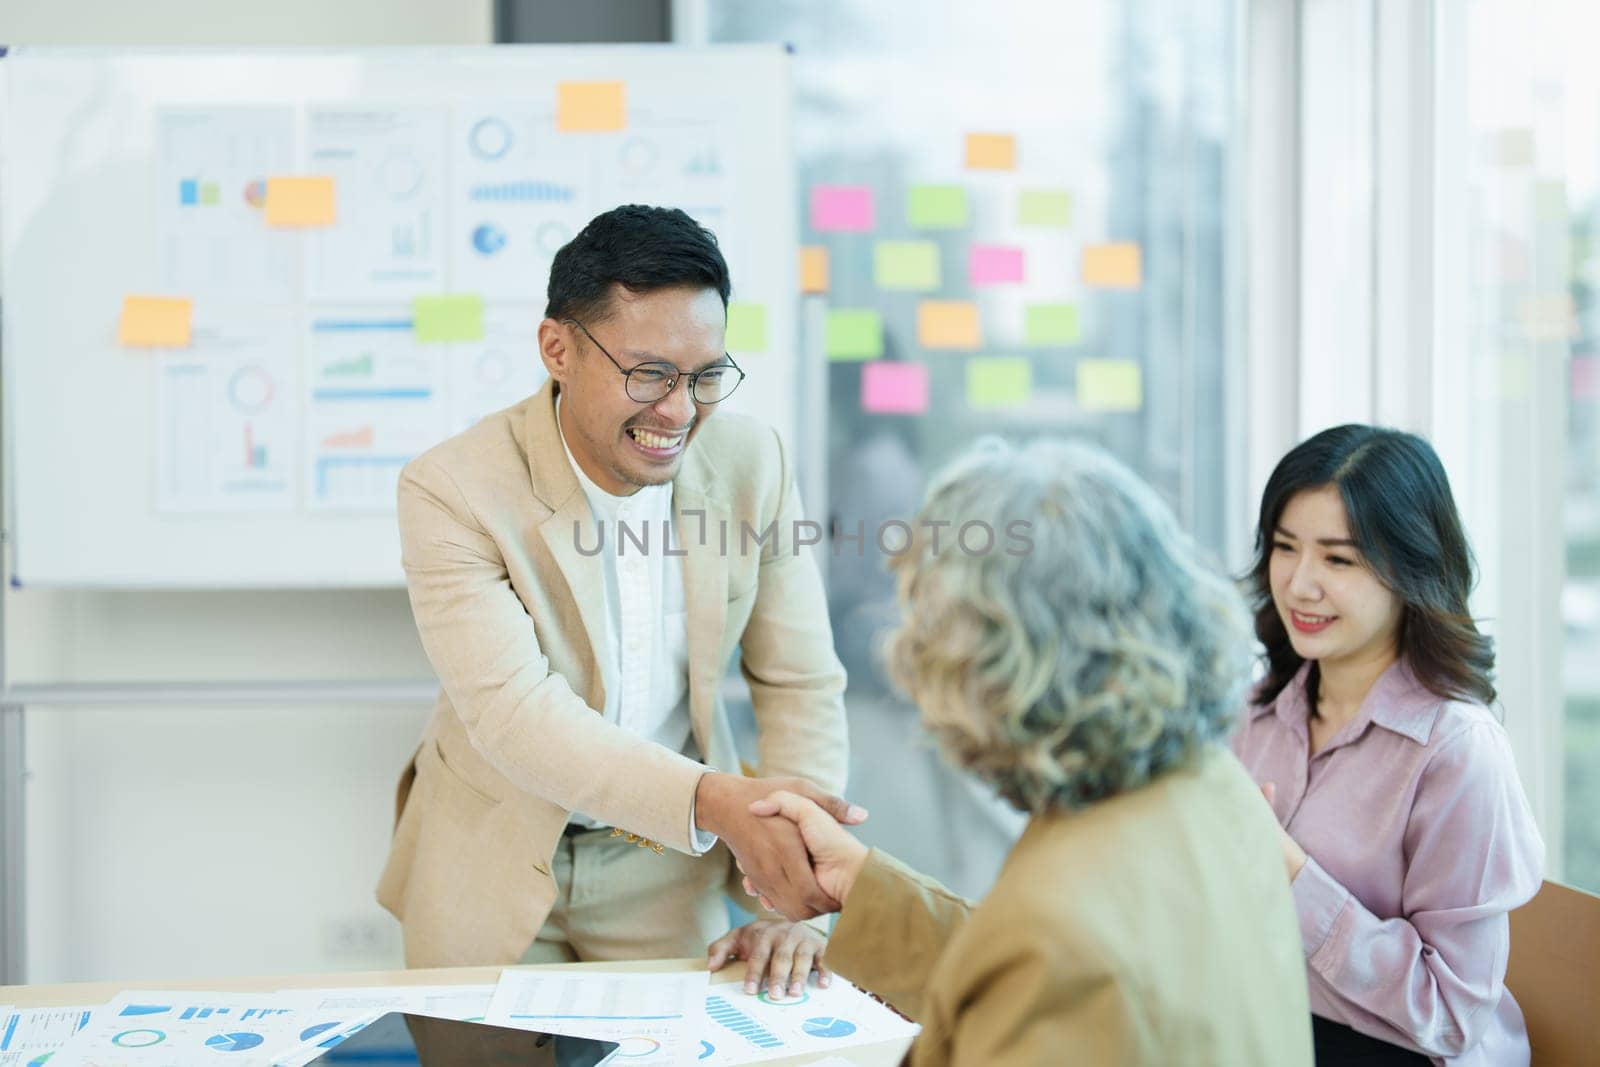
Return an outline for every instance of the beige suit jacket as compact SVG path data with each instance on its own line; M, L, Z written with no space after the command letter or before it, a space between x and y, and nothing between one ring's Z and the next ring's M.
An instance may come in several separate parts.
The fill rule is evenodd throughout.
M606 721L598 649L604 649L604 578L587 502L563 450L554 412L554 384L416 458L401 473L398 498L402 556L415 622L442 687L439 702L397 793L397 823L377 899L402 921L408 966L514 963L537 934L557 893L548 864L572 810L680 851L690 852L690 807L704 766ZM694 740L709 766L737 774L740 766L718 688L736 645L752 695L759 731L759 774L805 776L826 789L842 792L847 764L842 667L834 652L824 593L815 560L795 544L794 523L801 519L790 459L774 430L746 417L719 411L704 424L688 447L673 489L687 607L689 707ZM720 845L705 862L730 863Z
M839 973L878 994L925 1027L908 1056L912 1065L1149 1065L1153 1067L1309 1067L1313 1063L1307 990L1298 927L1271 813L1241 766L1227 752L1213 751L1195 770L1169 774L1153 785L1076 813L1035 817L1013 849L991 893L975 906L874 850L853 887L828 948L828 961Z

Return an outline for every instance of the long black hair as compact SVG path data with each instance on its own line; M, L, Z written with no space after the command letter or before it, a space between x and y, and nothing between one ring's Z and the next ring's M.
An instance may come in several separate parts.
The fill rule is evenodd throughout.
M1419 682L1441 698L1493 703L1494 642L1478 630L1467 605L1474 578L1474 562L1443 467L1432 446L1415 434L1350 423L1321 432L1292 449L1276 466L1263 493L1255 541L1256 556L1250 575L1257 636L1266 649L1267 676L1256 692L1256 704L1269 705L1295 676L1304 662L1294 649L1271 594L1269 570L1275 535L1285 506L1296 493L1332 486L1338 488L1353 540L1378 579L1404 604L1396 645ZM1308 688L1315 709L1319 678L1315 663Z

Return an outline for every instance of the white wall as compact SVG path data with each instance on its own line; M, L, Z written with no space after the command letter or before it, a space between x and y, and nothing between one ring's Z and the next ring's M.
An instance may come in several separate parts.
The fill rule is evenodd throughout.
M27 714L27 981L155 978L398 966L398 930L373 902L373 889L387 844L395 776L413 747L428 709L421 707L38 708ZM431 674L416 638L403 592L195 594L76 593L6 590L5 655L10 682L167 680L424 678ZM491 0L52 0L6 0L0 8L0 41L10 45L348 45L489 43L493 36Z
M8 45L368 45L489 43L494 39L492 0L276 0L266 3L245 0L8 0L0 9L0 41Z

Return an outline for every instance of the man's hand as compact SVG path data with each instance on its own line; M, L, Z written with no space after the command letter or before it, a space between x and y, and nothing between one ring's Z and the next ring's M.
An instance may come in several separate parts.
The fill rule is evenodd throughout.
M746 961L744 992L751 995L759 993L764 977L769 999L780 1000L787 996L797 997L803 992L810 973L815 969L820 987L828 987L832 976L822 962L827 938L809 925L778 920L759 920L727 933L708 947L708 968L715 973L731 960L742 959Z
M752 804L779 790L809 800L816 810L841 823L856 825L866 820L865 810L821 790L802 778L755 779L709 771L699 779L695 801L696 826L725 840L746 877L772 906L793 921L837 910L840 903L821 890L813 874L811 862L797 825L789 820L760 816L751 811Z

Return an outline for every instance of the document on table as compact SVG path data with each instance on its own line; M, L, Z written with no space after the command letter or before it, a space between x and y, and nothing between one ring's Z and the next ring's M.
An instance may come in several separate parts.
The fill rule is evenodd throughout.
M737 983L725 983L710 987L705 996L706 1017L697 1061L712 1067L750 1063L807 1053L829 1052L846 1047L913 1037L921 1029L836 975L826 989L810 982L800 997L771 1002L764 993L753 997L744 993Z
M709 977L706 971L639 973L621 973L583 970L568 972L506 970L502 974L484 1020L490 1024L615 1041L619 1043L618 1056L638 1064L693 1064L700 1056L696 1034L703 1024L703 1006Z
M10 1009L0 1010L0 1067L23 1067L46 1060L80 1029L88 1024L97 1007L89 1006Z
M279 1050L296 1046L309 1037L351 1021L344 1015L314 1011L316 1000L303 994L256 994L146 990L120 993L103 1007L94 1009L92 1021L80 1029L59 1051L51 1066L89 1062L99 1067L166 1067L171 1064L207 1061L219 1053L232 1053L226 1058L233 1067L265 1067Z
M495 987L491 985L450 986L425 986L342 988L302 991L315 999L315 1010L341 1014L352 1021L340 1026L330 1026L326 1030L312 1033L300 1044L275 1056L272 1067L301 1067L385 1013L396 1011L419 1015L460 1020L481 1020L485 1015Z

